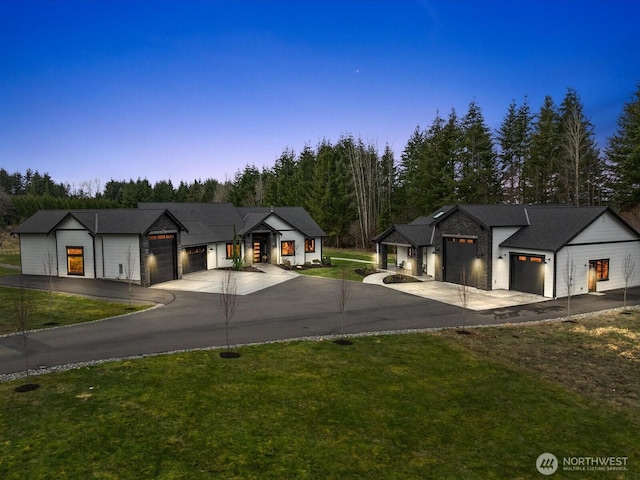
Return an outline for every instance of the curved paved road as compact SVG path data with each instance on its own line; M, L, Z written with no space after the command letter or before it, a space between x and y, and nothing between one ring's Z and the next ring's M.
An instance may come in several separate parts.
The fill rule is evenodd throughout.
M217 294L149 289L134 286L131 298L159 303L161 307L136 314L85 324L30 333L30 364L33 368L48 367L106 359L225 345L224 322L219 312ZM246 296L239 297L238 308L230 327L230 342L236 344L340 334L342 319L336 304L336 280L299 276L286 282ZM461 308L414 296L376 285L353 283L351 296L344 318L344 333L451 327L461 325ZM566 300L551 300L542 303L478 312L467 312L467 323L477 325L549 319L564 316ZM127 285L98 280L56 279L56 289L90 295L117 298L128 298ZM20 372L24 367L20 335L0 337L0 375ZM582 313L618 307L622 304L622 292L613 292L602 296L584 295L572 298L572 313ZM0 284L15 284L21 278L40 288L43 279L22 277L3 277ZM640 287L629 292L629 303L640 304Z

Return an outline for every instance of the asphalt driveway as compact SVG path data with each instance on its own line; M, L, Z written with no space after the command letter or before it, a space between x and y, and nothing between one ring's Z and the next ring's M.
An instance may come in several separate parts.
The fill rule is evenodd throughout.
M219 294L136 287L132 289L131 298L126 284L96 280L56 279L56 290L110 298L130 298L162 304L160 308L92 323L32 332L30 336L30 366L48 372L52 367L126 357L223 346L225 342L224 320L219 312ZM351 282L351 296L343 319L338 310L336 299L338 281L302 276L295 277L238 298L238 307L230 328L230 341L235 344L243 344L335 335L460 326L463 312L460 307L405 293L378 285ZM468 325L475 325L542 320L562 317L566 310L566 300L550 300L545 302L466 313ZM0 336L0 379L24 369L20 335ZM612 292L601 296L584 295L572 298L572 313L582 313L618 307L622 305L622 292ZM640 304L640 287L629 291L629 303ZM0 284L17 285L19 277L0 277ZM38 277L23 277L25 282L38 283ZM340 328L344 319L344 333Z

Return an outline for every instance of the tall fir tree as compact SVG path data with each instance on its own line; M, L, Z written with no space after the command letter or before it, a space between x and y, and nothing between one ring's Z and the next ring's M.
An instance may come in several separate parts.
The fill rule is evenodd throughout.
M461 140L456 175L458 184L457 199L459 203L475 204L473 203L488 204L495 203L501 200L499 179L497 174L496 155L490 130L486 124L480 108L474 100L469 106L467 114L461 119Z
M531 138L531 148L529 158L524 162L523 169L524 182L523 189L523 202L537 204L560 203L559 178L558 173L561 135L560 134L560 120L557 109L551 96L546 96L542 105L533 123L533 130Z
M425 138L425 133L418 125L408 140L406 145L401 155L399 173L404 204L405 215L409 218L413 218L424 214L424 208L423 201L426 188L426 175L424 170Z
M623 109L617 120L617 129L614 135L609 138L605 152L608 159L613 169L615 190L615 204L623 210L629 210L640 205L640 83L638 83L637 89L632 95L630 100L624 104Z
M576 90L569 88L560 108L561 144L561 163L559 171L561 177L562 197L563 203L578 205L588 205L592 203L588 181L589 177L595 178L599 177L599 157L593 127L584 114L584 107Z
M385 147L384 152L380 160L381 178L381 184L382 188L381 195L381 210L379 215L377 227L378 231L383 231L392 224L392 220L397 214L397 209L398 205L397 200L397 168L393 151L388 144Z
M528 103L525 97L525 101L519 108L513 100L510 104L506 115L497 133L497 138L500 150L499 157L499 167L502 183L502 188L505 202L517 204L524 202L524 190L527 180L524 176L524 166L529 159L531 151L532 117Z

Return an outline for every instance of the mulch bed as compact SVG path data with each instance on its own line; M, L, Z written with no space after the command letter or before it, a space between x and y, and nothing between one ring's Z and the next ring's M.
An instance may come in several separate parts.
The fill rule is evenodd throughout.
M241 357L241 353L232 351L222 351L224 352L220 352L220 357L223 358L230 359L239 358Z
M240 270L236 270L232 267L224 267L218 268L218 270L229 271L235 271L250 272L254 272L265 273L260 270L252 266L245 266Z
M393 274L383 279L383 283L387 284L402 283L409 283L418 282L420 281L414 278L414 277L402 274Z
M17 387L14 390L19 393L23 393L35 390L39 388L41 386L38 384L27 383L29 384L24 384Z

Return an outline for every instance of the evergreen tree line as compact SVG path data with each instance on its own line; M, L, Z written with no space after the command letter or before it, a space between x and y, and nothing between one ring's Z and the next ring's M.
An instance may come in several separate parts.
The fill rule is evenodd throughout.
M500 203L539 204L608 205L619 211L640 209L640 85L618 117L618 129L601 150L596 143L594 129L575 90L569 89L559 106L549 95L534 113L525 97L523 104L511 103L499 128L494 132L487 126L479 104L471 102L465 115L460 117L453 109L445 119L438 113L427 128L416 127L397 161L388 145L380 152L376 145L350 135L343 136L334 144L324 139L315 148L308 145L299 153L286 148L271 168L248 165L231 180L223 183L213 179L182 182L175 188L169 179L152 184L146 179L123 181L109 180L102 191L91 181L76 188L54 183L49 176L29 171L24 176L0 170L0 215L5 223L17 223L41 208L98 208L133 207L140 201L215 202L229 201L238 206L303 206L337 245L368 246L373 235L393 223L405 222L429 213L446 204Z

